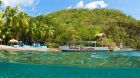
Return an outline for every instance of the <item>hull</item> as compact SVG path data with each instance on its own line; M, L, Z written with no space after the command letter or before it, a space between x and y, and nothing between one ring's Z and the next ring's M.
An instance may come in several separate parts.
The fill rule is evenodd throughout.
M73 46L75 47L71 46L61 46L59 47L62 52L109 52L109 51L108 47L79 47Z
M63 52L108 52L108 50L60 50Z

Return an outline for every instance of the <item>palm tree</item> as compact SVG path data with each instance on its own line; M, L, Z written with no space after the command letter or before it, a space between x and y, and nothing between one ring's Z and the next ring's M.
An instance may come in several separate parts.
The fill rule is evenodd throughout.
M32 35L34 38L32 39L36 40L47 41L45 40L49 41L53 41L51 40L54 36L54 28L51 22L50 24L48 21L48 17L47 19L44 15L40 16L36 17L38 18L34 18L30 21L33 21L29 24L33 24L31 25L32 29L31 27Z
M0 11L0 36L2 36L3 24L4 23L3 20L3 13L4 12Z
M15 35L18 39L26 41L28 36L29 30L29 24L30 18L27 14L23 12L19 12L15 18L13 19L15 20L14 23L14 27L13 28L15 32Z
M0 0L0 10L1 8L2 1Z
M5 9L4 16L5 23L3 27L3 32L6 37L6 42L9 42L7 41L13 37L12 35L14 32L12 30L13 25L14 27L13 20L16 15L18 11L18 7L12 8L9 6Z

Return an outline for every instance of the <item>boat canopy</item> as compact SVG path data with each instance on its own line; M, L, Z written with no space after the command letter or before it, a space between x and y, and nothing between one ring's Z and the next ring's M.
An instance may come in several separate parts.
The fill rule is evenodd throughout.
M65 43L68 43L66 44L75 43L97 43L97 41L80 41L72 42L74 41L70 41Z
M96 46L97 45L97 41L67 41L69 42L65 42L61 44L62 46L66 45L67 46Z

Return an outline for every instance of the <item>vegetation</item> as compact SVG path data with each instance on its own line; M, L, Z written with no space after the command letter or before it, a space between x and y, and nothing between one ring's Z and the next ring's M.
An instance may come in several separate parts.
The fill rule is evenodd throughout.
M140 21L137 20L130 16L125 15L125 14L120 11L111 9L96 9L92 10L82 9L67 9L55 12L50 14L33 17L23 12L18 10L18 7L13 8L9 7L2 11L0 11L0 37L1 39L2 37L6 44L10 39L14 38L20 41L29 42L39 41L40 42L45 43L50 47L58 47L62 42L71 41L77 41L84 40L82 41L96 40L100 43L102 39L104 41L104 45L111 46L118 45L122 43L127 46L134 48L140 49ZM101 39L95 35L100 33L104 33L105 37Z

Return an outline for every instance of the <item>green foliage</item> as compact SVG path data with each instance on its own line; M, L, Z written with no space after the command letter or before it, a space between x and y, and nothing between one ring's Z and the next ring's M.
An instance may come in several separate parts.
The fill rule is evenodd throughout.
M2 0L0 0L0 9L1 11Z
M113 45L112 46L117 45L115 44L120 45L120 43L122 43L127 46L130 46L134 48L138 48L138 42L140 39L138 33L140 33L140 23L139 21L135 19L130 16L125 15L125 14L118 10L108 9L97 9L93 10L81 9L67 9L63 10L46 15L46 17L51 17L51 21L52 19L53 23L56 23L56 27L54 24L54 28L56 29L56 34L55 38L56 40L59 39L58 41L61 42L69 41L73 41L72 36L73 34L74 35L79 38L76 38L77 42L79 40L95 40L95 36L96 34L104 32L106 35L106 36ZM72 27L74 29L68 29ZM57 34L58 32L59 30L59 34ZM72 31L73 33L70 32ZM71 33L72 35L70 35ZM112 45L108 45L110 46Z
M99 40L97 39L96 38L96 34L103 33L106 35L106 39L103 39L108 41L109 42L103 45L107 44L107 46L111 46L118 45L121 43L125 44L126 46L130 46L134 48L140 48L139 46L140 40L140 21L137 20L130 16L125 15L125 14L118 10L108 9L96 9L92 10L84 9L68 9L62 10L52 13L46 15L42 15L34 17L32 17L27 14L23 12L19 12L18 7L13 8L9 7L7 7L5 11L6 12L0 12L0 36L5 35L6 37L6 41L10 40L11 38L15 38L19 40L32 42L34 41L38 41L42 42L47 43L48 46L53 47L58 47L62 42L71 41L77 41L84 40L82 41L93 40ZM110 44L112 43L113 45Z

